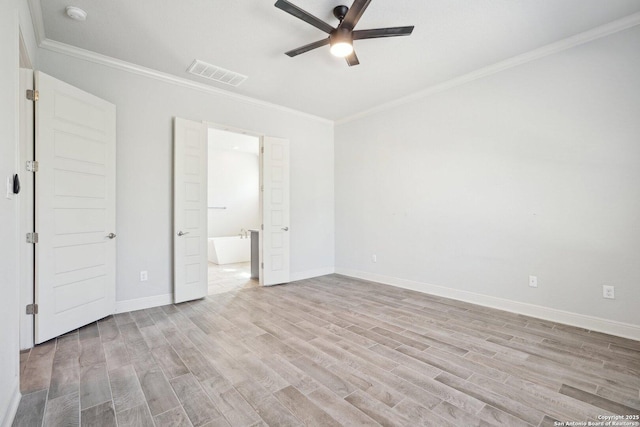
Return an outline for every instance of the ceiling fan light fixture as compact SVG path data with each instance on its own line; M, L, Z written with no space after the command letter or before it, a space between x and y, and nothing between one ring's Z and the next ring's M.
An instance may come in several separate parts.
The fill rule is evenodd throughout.
M330 51L334 56L341 57L345 57L349 55L353 52L353 40L351 31L344 29L335 29L330 35Z
M274 6L330 35L330 36L289 51L285 52L286 56L293 57L330 44L330 53L336 56L345 58L347 63L351 67L360 63L353 46L353 40L372 39L386 37L408 36L412 33L414 26L380 28L365 30L354 30L360 19L372 0L354 0L350 8L345 5L340 5L333 8L333 16L340 21L336 28L286 0L277 0Z
M347 42L339 42L331 45L330 51L334 56L341 57L345 57L349 55L353 52L353 45Z

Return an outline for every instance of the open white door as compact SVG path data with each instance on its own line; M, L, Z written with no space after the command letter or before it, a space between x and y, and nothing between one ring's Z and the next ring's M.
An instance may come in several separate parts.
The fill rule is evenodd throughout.
M175 118L174 123L174 299L176 303L202 298L207 295L208 287L207 231L207 177L208 173L207 142L207 128L204 123Z
M260 261L262 268L260 272L260 283L265 286L285 283L289 282L290 269L289 214L290 205L289 188L289 140L270 137L263 137L261 141L261 161L262 179L261 206L263 225L260 235L261 246Z
M108 102L40 72L35 72L36 88L40 94L36 105L36 157L38 164L36 183L35 229L38 234L36 249L35 300L38 310L35 320L35 342L40 343L114 313L115 299L116 244L115 239L115 195L116 107Z

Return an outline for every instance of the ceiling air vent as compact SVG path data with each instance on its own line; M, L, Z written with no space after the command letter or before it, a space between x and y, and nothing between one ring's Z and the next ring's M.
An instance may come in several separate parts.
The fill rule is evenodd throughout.
M194 60L187 70L191 74L233 86L238 86L249 77L217 66L215 66L199 60Z

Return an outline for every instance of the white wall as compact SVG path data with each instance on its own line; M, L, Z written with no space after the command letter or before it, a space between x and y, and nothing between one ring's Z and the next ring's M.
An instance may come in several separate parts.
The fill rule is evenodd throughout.
M11 424L19 397L19 382L18 378L19 366L19 310L18 262L17 207L17 195L11 200L5 198L7 177L17 172L18 123L19 43L18 39L19 25L18 2L14 0L3 2L0 17L0 225L0 308L0 426L7 426Z
M24 42L31 64L31 68L36 69L39 64L37 54L38 48L29 6L27 0L17 0L19 13L19 24Z
M640 27L636 27L380 113L336 126L336 270L364 277L379 277L389 282L430 291L441 285L445 294L473 293L551 308L640 326L640 59ZM602 284L615 285L616 300L602 299ZM528 275L537 275L539 288L528 288ZM372 253L377 255L377 263L372 263Z
M117 300L122 301L170 294L172 290L172 118L177 116L195 120L204 120L256 133L286 138L291 141L291 269L293 278L334 267L333 123L323 121L225 96L200 92L41 49L39 53L39 64L42 71L116 104L117 112ZM139 282L139 270L149 270L148 282Z
M259 213L259 158L257 154L231 149L215 148L215 141L209 140L208 207L208 237L234 236L239 234L242 229L259 229L261 223ZM255 137L256 151L260 141ZM224 207L227 209L211 209L211 207Z

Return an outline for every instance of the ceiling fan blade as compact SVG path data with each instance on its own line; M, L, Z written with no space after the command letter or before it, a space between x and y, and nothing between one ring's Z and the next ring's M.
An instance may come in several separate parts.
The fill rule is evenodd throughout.
M349 66L354 66L359 64L359 61L355 51L355 49L351 54L346 57L345 58Z
M355 26L358 22L371 1L372 0L355 0L342 21L339 26L341 28L347 28L353 30Z
M301 47L285 52L286 55L293 57L301 54L328 44L330 43L330 38L326 38L321 40L311 43Z
M376 38L392 37L401 36L407 36L411 34L415 26L406 26L404 27L395 27L363 30L359 30L353 31L353 39L356 40Z
M300 19L327 33L329 33L335 29L332 26L291 3L285 0L277 0L275 4L276 7Z

